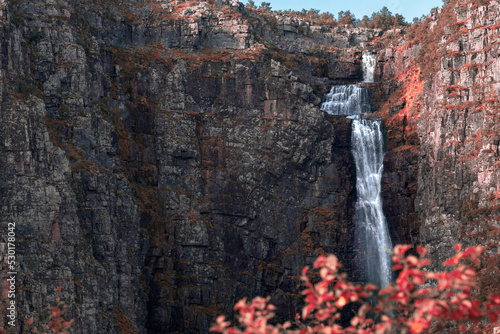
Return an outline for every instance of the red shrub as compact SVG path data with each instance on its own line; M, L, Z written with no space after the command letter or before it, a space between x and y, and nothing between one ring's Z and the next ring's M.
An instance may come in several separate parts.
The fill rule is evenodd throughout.
M460 244L455 246L456 255L443 263L452 269L444 272L423 271L430 260L425 258L426 250L421 247L416 248L418 255L403 256L412 247L399 245L394 248L393 262L395 263L394 270L401 270L396 281L378 292L378 304L374 306L368 302L376 295L377 287L371 284L362 286L349 282L345 274L341 274L337 271L341 266L334 255L320 256L314 264L322 280L315 284L310 281L307 267L303 269L301 279L305 282L306 288L302 293L305 297L305 306L300 317L298 313L294 324L298 329L291 329L292 325L290 321L277 325L270 324L269 319L273 317L274 306L269 304L267 299L258 297L249 302L245 299L239 301L235 306L239 325L232 328L224 316L218 317L212 331L228 334L251 333L295 333L299 334L314 333L384 333L394 331L404 333L439 332L439 326L446 321L457 323L461 331L465 331L467 321L477 322L483 320L497 321L500 308L500 294L492 294L483 302L472 298L471 293L476 283L476 273L472 265L478 265L482 247L471 247L462 252ZM341 309L352 301L361 305L347 328L341 327L339 323ZM370 310L376 316L368 316Z

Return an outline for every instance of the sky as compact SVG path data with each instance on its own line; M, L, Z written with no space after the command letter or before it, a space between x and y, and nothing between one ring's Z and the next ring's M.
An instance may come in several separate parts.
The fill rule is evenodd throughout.
M286 10L290 9L299 11L304 8L308 10L312 8L321 10L319 12L329 12L333 14L337 17L338 12L350 10L356 17L360 19L365 15L371 17L371 13L379 11L385 5L393 14L398 13L403 15L407 22L412 22L414 17L420 18L423 14L425 15L429 14L431 9L435 7L440 7L444 4L442 0L388 0L353 0L349 1L333 0L313 0L309 1L297 0L254 0L256 6L260 6L263 1L270 2L272 10ZM241 1L245 3L246 1Z

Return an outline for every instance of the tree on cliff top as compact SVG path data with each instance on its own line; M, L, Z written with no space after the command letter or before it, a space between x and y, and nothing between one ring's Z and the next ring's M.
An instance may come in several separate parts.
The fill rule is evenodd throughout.
M348 10L346 11L340 11L338 14L338 24L341 26L349 25L353 25L355 21L355 16Z
M379 11L373 13L369 22L368 27L372 28L376 28L386 30L391 29L395 27L407 26L407 24L404 20L403 16L399 14L392 15L389 9L385 6Z

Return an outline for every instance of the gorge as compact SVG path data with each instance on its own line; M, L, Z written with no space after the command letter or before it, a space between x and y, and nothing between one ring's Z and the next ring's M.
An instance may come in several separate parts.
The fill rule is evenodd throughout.
M393 244L425 245L435 268L453 253L452 244L482 245L486 248L478 283L480 294L498 290L500 183L499 155L500 5L495 1L452 1L409 28L382 29L343 25L245 6L235 1L166 1L14 0L0 3L0 225L3 234L9 223L16 223L16 296L19 324L13 332L29 332L25 319L44 324L59 296L65 302L76 333L205 333L219 314L231 315L234 303L242 297L269 296L280 311L278 319L292 319L301 306L299 271L322 253L336 253L351 278L361 280L365 274L356 250L357 179L356 154L358 126L369 123L372 130L385 129L385 137L375 139L386 149L382 167L372 166L371 174L381 170L380 200ZM6 276L7 244L2 238L0 257L2 281ZM373 112L361 120L340 116ZM333 103L322 107L322 96L330 94ZM0 313L5 314L4 293Z

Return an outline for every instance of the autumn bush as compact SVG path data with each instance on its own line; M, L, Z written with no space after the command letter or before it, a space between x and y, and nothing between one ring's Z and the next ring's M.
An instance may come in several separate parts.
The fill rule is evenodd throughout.
M72 326L74 319L66 320L66 313L68 309L65 303L58 296L56 300L57 304L50 309L50 314L42 320L41 319L40 324L36 324L33 317L29 318L24 321L24 329L21 333L46 334L68 334L73 333ZM8 331L0 325L0 334L5 334L10 333L13 331ZM58 291L62 290L58 287ZM17 333L17 329L13 330Z
M49 317L43 321L40 326L36 325L33 318L27 319L26 324L30 333L39 334L69 334L73 332L71 327L75 319L67 320L65 318L65 314L68 310L66 304L60 299L59 294L61 289L59 286L58 291L57 299L56 300L57 304L51 308Z
M244 299L239 301L234 308L237 313L237 325L231 326L224 316L218 317L212 331L226 334L251 333L295 333L299 334L314 333L332 334L337 333L441 333L445 325L448 330L463 333L472 329L471 324L486 321L497 322L500 309L500 294L490 294L486 300L478 300L473 297L476 286L476 273L475 269L479 264L482 247L471 247L462 252L460 244L455 246L456 255L443 263L449 270L438 272L429 271L426 267L431 261L425 258L426 250L421 247L416 248L415 255L405 255L412 247L407 245L399 245L394 248L393 256L394 268L399 274L395 282L380 290L372 284L360 285L348 281L345 274L339 272L340 264L334 255L320 256L314 264L314 270L319 272L320 280L314 283L307 267L303 269L301 278L306 287L302 293L305 297L305 305L300 316L298 313L295 320L275 325L270 322L275 310L274 306L268 303L269 299L258 297L250 301ZM354 310L350 321L342 326L341 319L341 310L349 307Z

